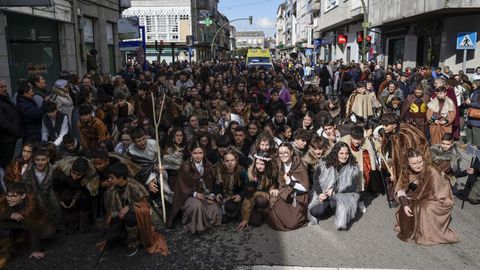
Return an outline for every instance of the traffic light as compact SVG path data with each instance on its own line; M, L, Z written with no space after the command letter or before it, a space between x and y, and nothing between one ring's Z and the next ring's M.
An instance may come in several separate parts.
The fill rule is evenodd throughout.
M248 18L249 20L249 24L252 25L253 21L253 16L249 16Z

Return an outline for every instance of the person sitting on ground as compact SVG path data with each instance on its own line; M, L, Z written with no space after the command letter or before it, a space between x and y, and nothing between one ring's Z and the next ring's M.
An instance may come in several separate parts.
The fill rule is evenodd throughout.
M184 161L178 171L177 181L175 188L172 207L167 222L166 226L170 228L173 226L173 222L177 214L182 210L182 223L185 229L193 234L205 231L209 228L221 225L221 209L215 200L214 187L215 180L213 174L212 165L205 157L205 152L199 142L195 141L189 146L190 158Z
M442 137L441 143L433 145L430 148L432 156L432 163L443 172L449 176L451 181L451 186L455 188L456 182L456 178L467 176L466 170L461 170L462 155L459 151L456 144L454 142L454 138L452 133L445 133Z
M224 208L224 214L222 218L225 223L229 221L240 217L241 209L242 197L241 195L244 190L245 183L247 182L247 175L244 168L238 164L237 152L230 148L223 156L223 162L218 164L213 168L213 172L216 183L215 184L216 201Z
M309 144L310 140L310 134L307 130L301 129L297 129L293 134L293 142L291 142L291 144L297 155L301 158L306 154L308 150L307 145Z
M21 154L15 159L10 162L5 169L5 179L4 179L6 183L16 182L20 182L24 173L30 168L33 163L33 156L34 148L33 144L29 143L24 143L22 147Z
M86 150L84 148L71 133L67 133L62 139L62 143L58 146L58 150L59 154L62 158L73 156L77 157L78 156L86 156L87 154Z
M96 247L100 250L105 249L108 244L119 238L124 229L126 232L129 252L127 257L135 256L141 243L149 254L159 253L163 255L168 255L168 249L165 240L161 234L154 231L151 219L150 208L147 201L148 193L144 186L137 181L129 178L129 171L126 165L118 163L109 168L108 174L111 187L105 194L105 207L107 214L106 219L107 227L105 235L103 240L97 243Z
M98 196L99 186L99 178L96 170L92 162L82 157L68 157L58 161L54 165L52 174L54 189L58 198L62 210L67 234L74 234L77 230L81 233L85 233L89 230L92 220L92 208L93 196Z
M347 144L343 142L338 142L327 156L320 161L314 176L314 191L312 199L308 207L309 218L310 224L318 224L318 220L329 216L333 211L335 218L335 227L340 230L347 229L348 224L353 220L357 211L359 196L356 185L361 174L359 167Z
M402 168L395 190L396 198L400 202L400 206L396 215L397 221L395 229L398 233L397 237L401 240L407 242L411 241L421 245L430 245L454 243L459 242L457 234L449 228L454 201L448 178L441 172L431 165L429 160L424 158L419 150L411 148L406 149L407 165Z
M50 154L47 148L38 148L34 154L34 164L26 171L22 177L22 182L26 184L29 192L33 192L37 197L38 202L41 207L46 210L50 222L56 225L60 222L60 205L53 188L52 165L50 165Z
M248 175L248 180L245 186L245 189L243 193L242 214L242 221L236 228L241 230L241 229L246 228L250 225L257 227L263 224L266 216L267 210L269 206L270 196L274 197L279 195L278 185L276 181L277 177L277 171L268 153L262 151L254 155L254 162L249 168L247 173Z
M31 254L28 258L33 258L38 260L43 259L46 255L44 250L41 244L41 240L54 238L56 228L49 220L45 211L38 203L36 195L32 193L27 193L27 186L23 183L16 182L8 186L7 193L0 196L0 269L4 269L17 249L15 236L19 236L18 232L27 231L30 237L30 244Z
M349 146L351 153L357 161L360 172L360 177L358 177L359 182L355 184L357 185L357 190L360 194L359 206L359 210L364 213L366 212L365 199L366 192L371 181L372 172L376 170L375 155L374 150L370 141L365 139L365 133L363 127L357 126L352 127L349 135L342 137L341 141L345 142Z
M444 133L452 133L453 122L455 118L457 109L454 103L446 94L448 88L441 86L435 89L435 93L436 97L431 101L427 105L428 109L426 115L430 130L430 141L432 145L441 143L441 139Z
M308 196L309 184L307 170L301 159L295 152L291 144L287 143L282 143L279 147L279 157L276 162L278 170L278 185L279 195L274 198L271 202L267 220L270 227L276 230L285 231L294 230L305 226L307 222L307 216Z

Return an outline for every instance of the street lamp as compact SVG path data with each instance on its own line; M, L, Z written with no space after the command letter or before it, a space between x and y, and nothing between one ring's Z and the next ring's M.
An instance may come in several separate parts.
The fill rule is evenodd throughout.
M250 25L252 25L253 21L253 16L249 16L248 18L241 18L235 19L231 21L227 22L218 29L215 34L212 40L211 45L211 57L213 61L215 58L214 52L215 42L216 37L221 30L226 26L230 24L231 22L243 20L248 20Z

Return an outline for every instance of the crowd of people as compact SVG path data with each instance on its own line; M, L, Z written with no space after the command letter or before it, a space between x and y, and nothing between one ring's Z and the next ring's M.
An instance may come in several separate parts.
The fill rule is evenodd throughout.
M395 226L399 239L425 245L459 242L457 234L449 228L454 194L475 204L480 201L480 182L470 181L471 185L462 190L456 178L465 176L474 179L480 175L478 158L468 168L462 168L461 161L467 157L458 150L467 142L475 147L480 145L480 66L471 80L465 73L454 74L447 68L434 70L425 67L405 68L400 65L386 67L373 63L321 62L315 66L285 59L276 62L273 69L249 68L240 60L191 63L152 63L144 71L139 64L131 63L114 76L92 72L83 76L62 72L50 90L42 74L18 82L18 88L8 92L5 80L0 82L0 268L5 267L24 236L31 240L31 258L40 259L45 256L42 241L61 235L99 231L96 248L101 252L125 236L129 256L133 256L142 245L148 253L169 254L165 238L158 230L165 218L165 227L182 226L191 234L201 233L226 223L235 223L239 230L266 224L276 230L286 231L317 224L333 216L336 229L348 230L359 211L366 214L368 204L379 193L385 193L390 205L398 207Z

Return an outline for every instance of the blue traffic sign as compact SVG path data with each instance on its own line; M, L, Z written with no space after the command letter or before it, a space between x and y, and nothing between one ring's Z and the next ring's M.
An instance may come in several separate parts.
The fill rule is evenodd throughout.
M465 50L474 49L476 48L477 38L477 32L462 32L457 34L456 50Z

